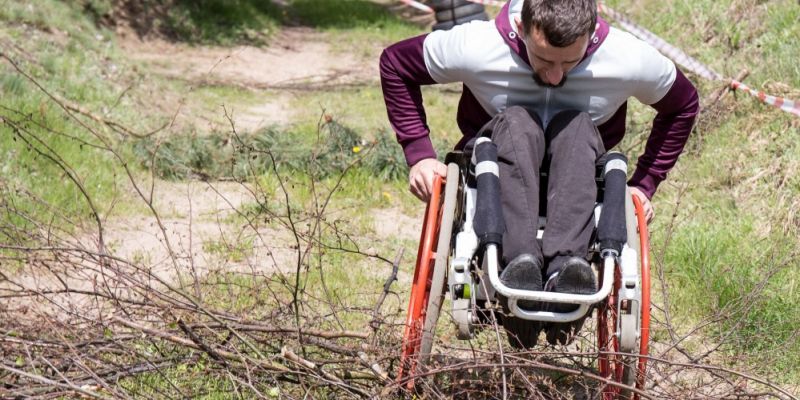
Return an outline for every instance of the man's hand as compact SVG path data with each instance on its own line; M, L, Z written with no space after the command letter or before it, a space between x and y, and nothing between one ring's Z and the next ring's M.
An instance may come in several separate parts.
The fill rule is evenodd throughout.
M446 178L447 168L445 165L434 158L427 158L419 161L411 167L409 174L409 188L411 192L422 201L427 202L431 195L435 174Z
M645 214L647 225L651 222L654 217L654 210L652 205L650 201L647 197L639 188L630 185L630 190L632 194L638 197L642 204Z

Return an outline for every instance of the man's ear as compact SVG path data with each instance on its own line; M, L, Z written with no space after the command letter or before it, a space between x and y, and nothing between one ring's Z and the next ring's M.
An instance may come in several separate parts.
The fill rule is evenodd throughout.
M515 24L516 24L517 31L521 36L523 33L523 26L522 24L519 16L515 16L514 19Z

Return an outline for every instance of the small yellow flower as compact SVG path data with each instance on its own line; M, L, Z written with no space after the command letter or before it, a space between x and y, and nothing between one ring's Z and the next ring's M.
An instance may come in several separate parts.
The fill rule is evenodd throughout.
M359 153L361 151L361 147L359 146L354 146L352 149L353 152L355 153Z
M392 199L391 195L387 192L383 191L385 192L382 192L383 197L387 200L390 201Z

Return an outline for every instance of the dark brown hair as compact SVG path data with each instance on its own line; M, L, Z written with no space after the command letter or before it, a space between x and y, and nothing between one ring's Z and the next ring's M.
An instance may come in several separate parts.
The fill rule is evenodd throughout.
M571 45L580 37L586 34L591 35L594 31L597 18L597 6L595 0L524 0L521 17L525 37L529 37L533 27L542 31L550 45L558 47L565 47Z

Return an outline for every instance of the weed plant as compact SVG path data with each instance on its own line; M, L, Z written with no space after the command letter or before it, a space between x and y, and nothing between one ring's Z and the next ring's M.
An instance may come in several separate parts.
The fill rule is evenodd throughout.
M292 0L287 11L290 16L305 25L314 27L327 33L325 40L332 44L334 50L351 55L356 55L370 62L377 62L371 58L383 47L395 42L421 33L420 27L410 23L397 16L387 12L384 6L369 0Z
M164 36L170 39L196 44L230 45L243 43L258 45L265 44L272 35L277 32L283 18L282 8L272 1L244 0L81 0L76 2L74 9L81 9L98 24L115 26L127 23L139 36Z
M169 23L179 38L192 42L211 44L227 45L238 43L264 44L277 30L282 17L281 7L271 1L251 0L174 0L174 4L169 12Z
M320 126L318 142L307 144L298 141L298 137L309 137L308 133L285 131L275 127L266 128L254 133L232 135L224 134L198 135L173 135L163 140L145 139L138 141L134 146L134 151L144 168L152 168L158 177L171 180L192 179L212 180L225 179L243 179L250 176L269 174L273 167L288 174L310 174L320 179L338 175L350 168L364 171L383 180L397 180L404 177L407 169L403 155L393 136L384 130L371 141L367 141L354 130L331 119Z

